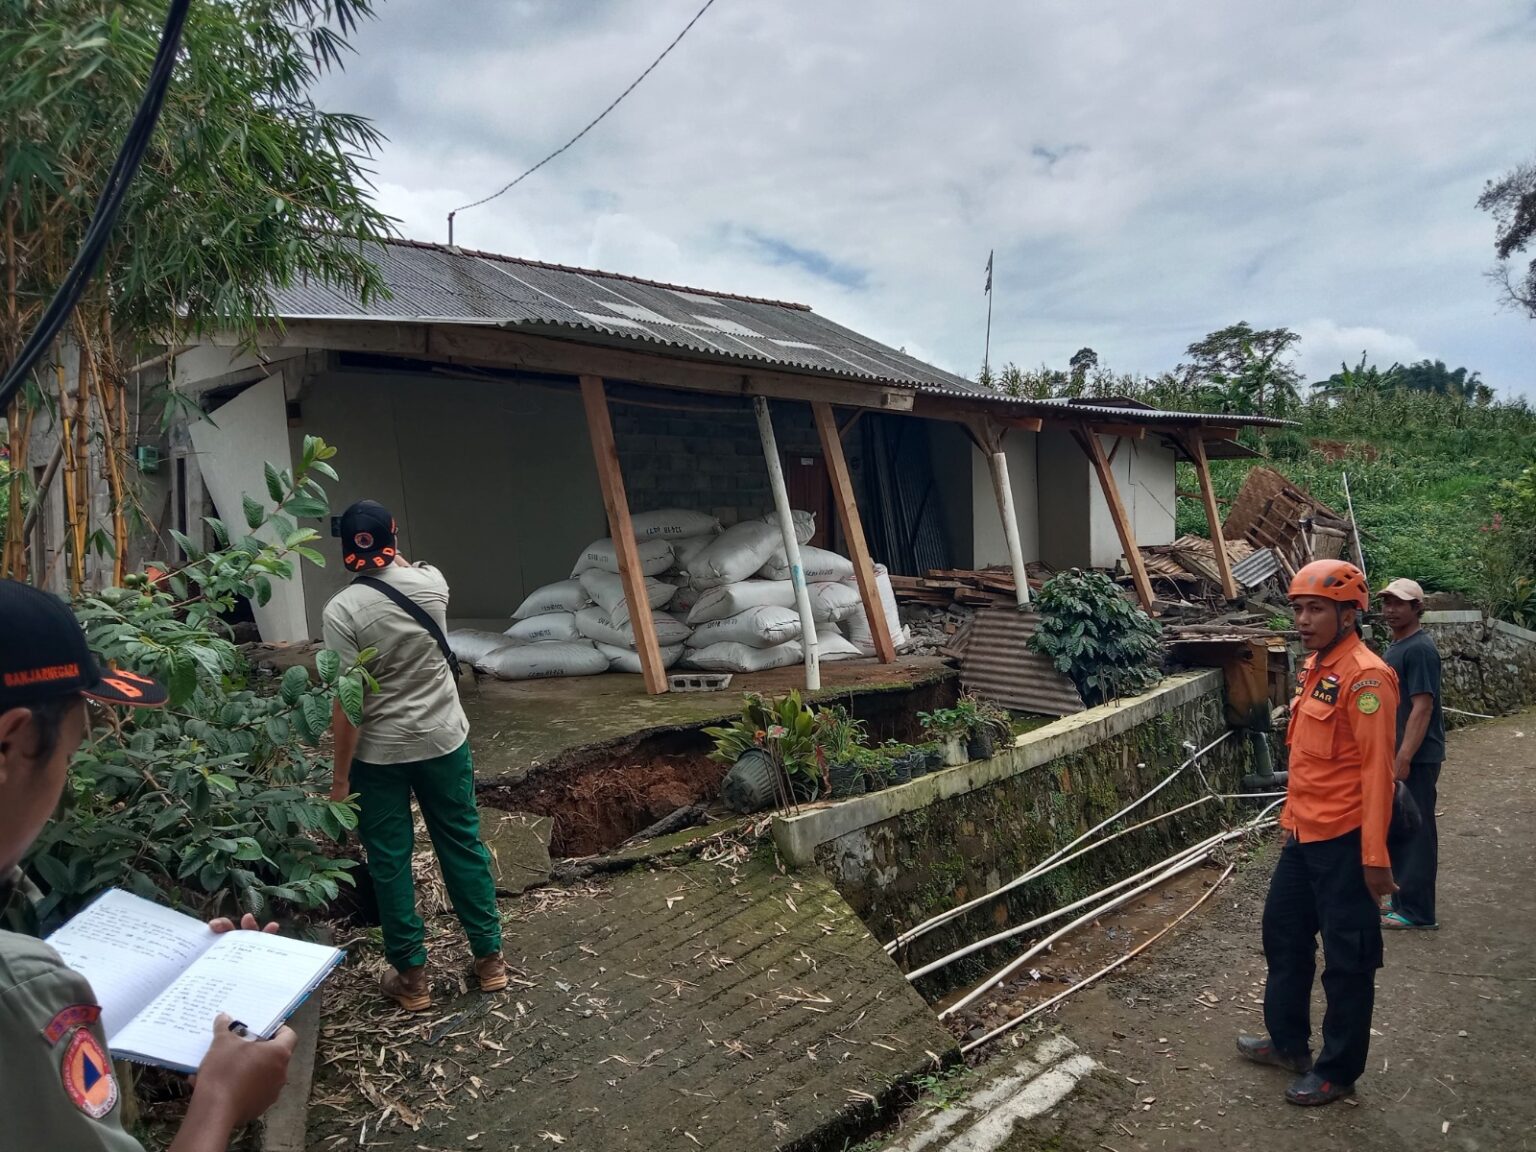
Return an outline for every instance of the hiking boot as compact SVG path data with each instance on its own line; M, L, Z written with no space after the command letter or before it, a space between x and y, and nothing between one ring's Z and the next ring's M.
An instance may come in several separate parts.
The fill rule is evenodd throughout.
M1308 1107L1326 1105L1336 1100L1354 1095L1354 1084L1340 1084L1325 1080L1312 1071L1292 1083L1285 1091L1286 1100L1295 1105Z
M1312 1070L1312 1060L1310 1053L1305 1052L1295 1055L1287 1055L1276 1049L1272 1041L1266 1036L1239 1035L1237 1039L1237 1050L1239 1055L1254 1063L1282 1068L1304 1076Z
M482 992L490 993L504 990L508 985L509 981L506 963L501 953L499 952L476 958L474 962L474 972Z
M404 1010L410 1012L424 1012L431 1008L431 995L425 967L419 965L406 969L387 973L381 980L381 990L385 996L393 1000Z

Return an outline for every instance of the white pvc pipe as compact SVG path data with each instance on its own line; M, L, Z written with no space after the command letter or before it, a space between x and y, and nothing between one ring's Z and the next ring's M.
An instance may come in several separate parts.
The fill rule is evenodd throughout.
M1042 860L1024 873L992 891L937 915L913 928L907 930L885 945L886 952L891 955L901 947L973 909L988 903L1000 895L1020 886L1051 870L1050 866L1071 850L1148 801L1176 778L1202 755L1219 745L1235 731L1229 728L1205 747L1196 751L1163 780L1144 795Z
M815 623L803 570L802 559L767 399L760 396L753 399L756 417L795 598L796 606L801 622L806 689L811 692L820 688L819 653Z
M1031 604L1026 565L1024 561L1006 455L1002 450L990 455L992 478L1006 544L1014 577L1017 606L1023 608Z
M1206 860L1215 845L1201 846L1197 854L1181 859L1155 876L1131 890L1089 911L1040 941L971 990L961 999L939 1013L939 1019L945 1019L972 1003L987 991L1006 979L1031 959L1080 927L1120 907ZM1264 816L1276 805L1271 804L1246 825L1215 837L1220 843L1247 834L1265 825Z

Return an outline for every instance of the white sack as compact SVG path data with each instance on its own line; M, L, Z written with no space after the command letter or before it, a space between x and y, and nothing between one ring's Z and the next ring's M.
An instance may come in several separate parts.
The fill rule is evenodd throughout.
M705 594L696 589L683 577L684 583L678 586L676 592L668 604L670 611L675 615L687 617L700 599Z
M799 664L803 659L803 649L798 639L768 648L759 648L733 643L718 643L705 648L689 650L684 660L685 666L708 671L746 673L762 671Z
M609 660L609 671L639 674L643 671L638 653L633 649L597 642L595 648ZM685 652L684 646L680 644L659 648L663 667L670 668L675 665Z
M673 548L675 569L685 572L694 559L714 542L716 535L706 535L670 541Z
M894 646L899 649L907 643L909 638L906 628L900 625L898 607L886 568L877 563L874 567L879 597ZM849 638L864 656L872 656L876 654L872 632L866 615L861 606L859 610L850 616L846 625Z
M695 627L686 644L691 648L703 648L720 643L738 643L760 648L778 645L801 637L801 623L797 612L791 609L772 606L761 606L748 609L735 615L703 623Z
M572 579L557 582L543 586L531 592L513 615L513 620L521 620L540 615L557 612L574 612L588 605L592 602L578 581Z
M446 638L453 653L462 662L473 664L482 656L510 643L507 636L503 633L468 629L458 629L447 632Z
M761 520L743 521L727 529L694 558L687 568L695 586L702 589L739 582L750 576L767 561L782 538L776 528Z
M576 622L581 635L591 640L633 650L636 645L632 624L619 626L599 608L594 606L582 610L576 614ZM665 647L682 643L689 637L689 629L685 624L662 610L652 614L658 645Z
M606 672L609 666L609 659L587 641L547 642L522 645L508 645L482 656L475 664L479 670L504 680L522 680L594 675Z
M817 629L818 659L823 662L845 660L859 657L863 654L850 640L843 636L835 624L820 624Z
M818 623L839 623L859 613L862 607L861 597L856 586L840 582L816 582L807 584L814 620Z
M616 623L628 622L628 612L622 577L616 574L595 569L582 573L580 583L593 602L599 607ZM653 609L662 607L668 603L676 593L676 586L646 576L644 581L649 604Z
M791 515L794 525L794 530L798 543L804 547L814 536L816 529L815 514L807 511L799 510L792 510ZM760 519L769 524L778 532L779 522L777 511L772 511Z
M721 529L720 520L703 512L674 508L666 508L632 515L631 520L635 538L642 541L654 538L677 540L717 534Z
M853 561L834 552L809 546L801 547L801 559L803 575L807 583L843 581L854 577ZM786 555L782 549L776 549L758 572L759 577L772 580L790 580L790 569Z
M572 571L572 577L575 578L590 570L595 569L615 574L619 572L617 553L611 538L604 538L593 542L584 550ZM642 573L648 576L657 575L671 567L673 562L673 553L671 545L667 540L659 538L636 542Z
M554 612L528 618L517 622L505 632L504 637L519 644L559 641L578 641L582 639L576 624L575 614L568 612Z
M705 622L733 616L750 608L762 606L791 608L795 605L793 587L786 581L746 580L709 589L699 594L687 618L689 624L696 626Z

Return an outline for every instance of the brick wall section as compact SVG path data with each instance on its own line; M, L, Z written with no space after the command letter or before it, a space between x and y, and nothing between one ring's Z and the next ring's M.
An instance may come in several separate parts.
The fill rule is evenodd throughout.
M635 512L664 507L677 507L709 512L727 525L771 512L773 503L754 412L749 408L714 412L665 410L614 403L612 407L613 426L630 507ZM780 452L821 456L820 444L808 404L773 404L770 408Z

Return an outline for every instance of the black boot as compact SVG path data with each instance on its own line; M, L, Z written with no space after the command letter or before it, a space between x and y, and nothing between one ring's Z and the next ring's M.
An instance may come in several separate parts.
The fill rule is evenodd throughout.
M1285 1097L1288 1102L1301 1106L1321 1106L1354 1094L1354 1084L1340 1084L1325 1080L1312 1071L1294 1081L1286 1090Z
M1237 1050L1239 1055L1254 1063L1278 1067L1303 1075L1311 1071L1313 1061L1309 1051L1294 1055L1281 1053L1267 1036L1240 1035L1237 1039Z

